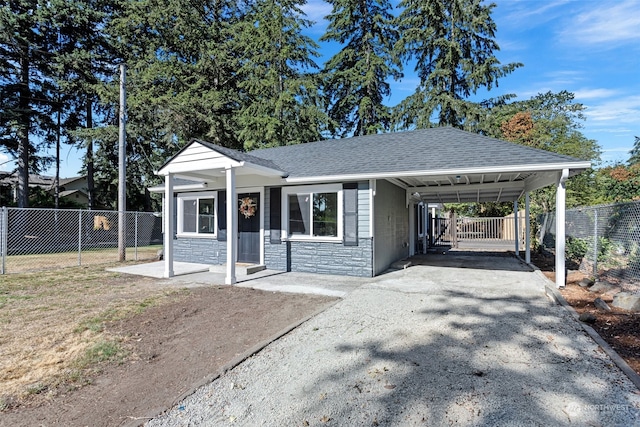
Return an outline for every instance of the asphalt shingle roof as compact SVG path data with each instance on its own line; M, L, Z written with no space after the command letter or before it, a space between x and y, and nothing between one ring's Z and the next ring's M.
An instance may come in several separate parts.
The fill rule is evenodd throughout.
M522 166L536 164L558 164L570 162L581 162L580 159L528 147L448 127L442 127L411 131L380 134L341 139L333 139L297 145L269 148L252 151L247 155L269 161L275 168L289 173L289 178L296 178L361 174L377 174L418 171L429 171L491 167Z

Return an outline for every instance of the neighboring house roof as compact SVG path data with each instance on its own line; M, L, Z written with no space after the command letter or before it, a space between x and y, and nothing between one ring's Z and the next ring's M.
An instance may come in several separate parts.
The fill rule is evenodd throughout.
M421 130L380 134L342 139L335 139L303 144L262 149L250 152L253 156L270 160L283 170L289 172L289 181L296 178L360 175L395 175L409 172L464 171L498 168L523 169L537 170L542 165L556 165L569 162L583 162L575 158L524 146L448 127L440 127Z
M53 177L35 174L29 174L29 186L34 187L36 186L41 187L49 187L54 179ZM6 172L0 180L0 184L9 185L16 185L18 181L18 176L17 172Z
M36 174L29 174L29 186L36 186L49 189L55 187L55 177ZM12 185L17 184L18 180L17 172L0 172L0 184L8 184ZM66 178L60 178L59 185L63 186L76 181L86 179L85 175L76 177Z
M67 190L65 191L61 191L59 194L60 197L67 197L76 194L86 197L88 197L87 193L84 192L80 190Z
M75 177L65 178L60 178L59 180L59 184L60 186L64 186L77 181L84 181L86 182L87 177L85 176L79 176ZM55 178L53 178L53 182L52 185L55 185Z

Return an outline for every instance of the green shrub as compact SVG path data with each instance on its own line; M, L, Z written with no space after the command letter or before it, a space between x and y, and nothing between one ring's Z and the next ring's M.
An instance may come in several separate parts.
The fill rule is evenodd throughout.
M575 238L570 236L568 236L566 240L565 253L565 257L569 260L579 263L581 262L588 250L589 246L588 239Z

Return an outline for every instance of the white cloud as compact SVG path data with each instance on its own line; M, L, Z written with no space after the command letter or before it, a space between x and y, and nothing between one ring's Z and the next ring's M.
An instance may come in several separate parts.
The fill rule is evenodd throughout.
M590 120L600 122L606 122L610 121L619 124L640 124L640 96L629 96L627 97L620 97L608 100L599 104L587 105L587 109L585 113L586 117Z
M331 13L332 6L324 0L310 0L299 8L306 14L308 19L316 22L316 25L327 25L323 23L324 17Z
M584 2L585 12L578 14L568 21L567 27L560 32L560 37L563 41L595 45L618 45L623 43L640 41L640 0L627 0L618 2L603 2L599 4L592 2Z
M591 99L596 99L611 98L619 93L619 91L615 90L600 88L594 89L590 89L584 88L586 89L581 89L574 91L575 98L576 100Z
M604 153L609 153L612 155L619 153L627 154L632 148L631 144L630 146L620 147L616 147L604 149L601 151Z
M556 19L562 16L564 12L562 7L571 1L567 0L548 1L540 2L504 0L498 0L494 13L499 13L503 11L507 14L503 24L520 29L527 28L534 28Z
M14 159L5 153L0 152L0 171L9 171L13 169L14 167L13 163Z

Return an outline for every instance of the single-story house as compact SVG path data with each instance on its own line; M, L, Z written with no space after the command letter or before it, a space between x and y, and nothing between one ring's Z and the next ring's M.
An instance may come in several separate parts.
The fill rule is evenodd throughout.
M321 141L241 152L200 140L193 140L161 167L157 174L164 177L164 186L155 189L164 193L164 276L173 277L173 261L226 265L226 284L236 283L236 262L265 265L269 269L371 277L384 272L392 263L415 254L417 240L424 235L421 224L429 203L509 201L514 203L514 212L518 211L518 199L524 195L528 214L530 191L550 185L557 185L557 284L564 285L564 242L565 182L569 177L590 167L590 162L448 127ZM529 259L528 243L525 249Z
M59 178L59 198L84 207L88 206L87 176L78 176L69 178ZM17 202L18 180L18 176L17 172L4 172L0 171L0 198L4 202ZM55 177L35 174L29 174L29 188L41 188L46 191L51 195L55 195Z

